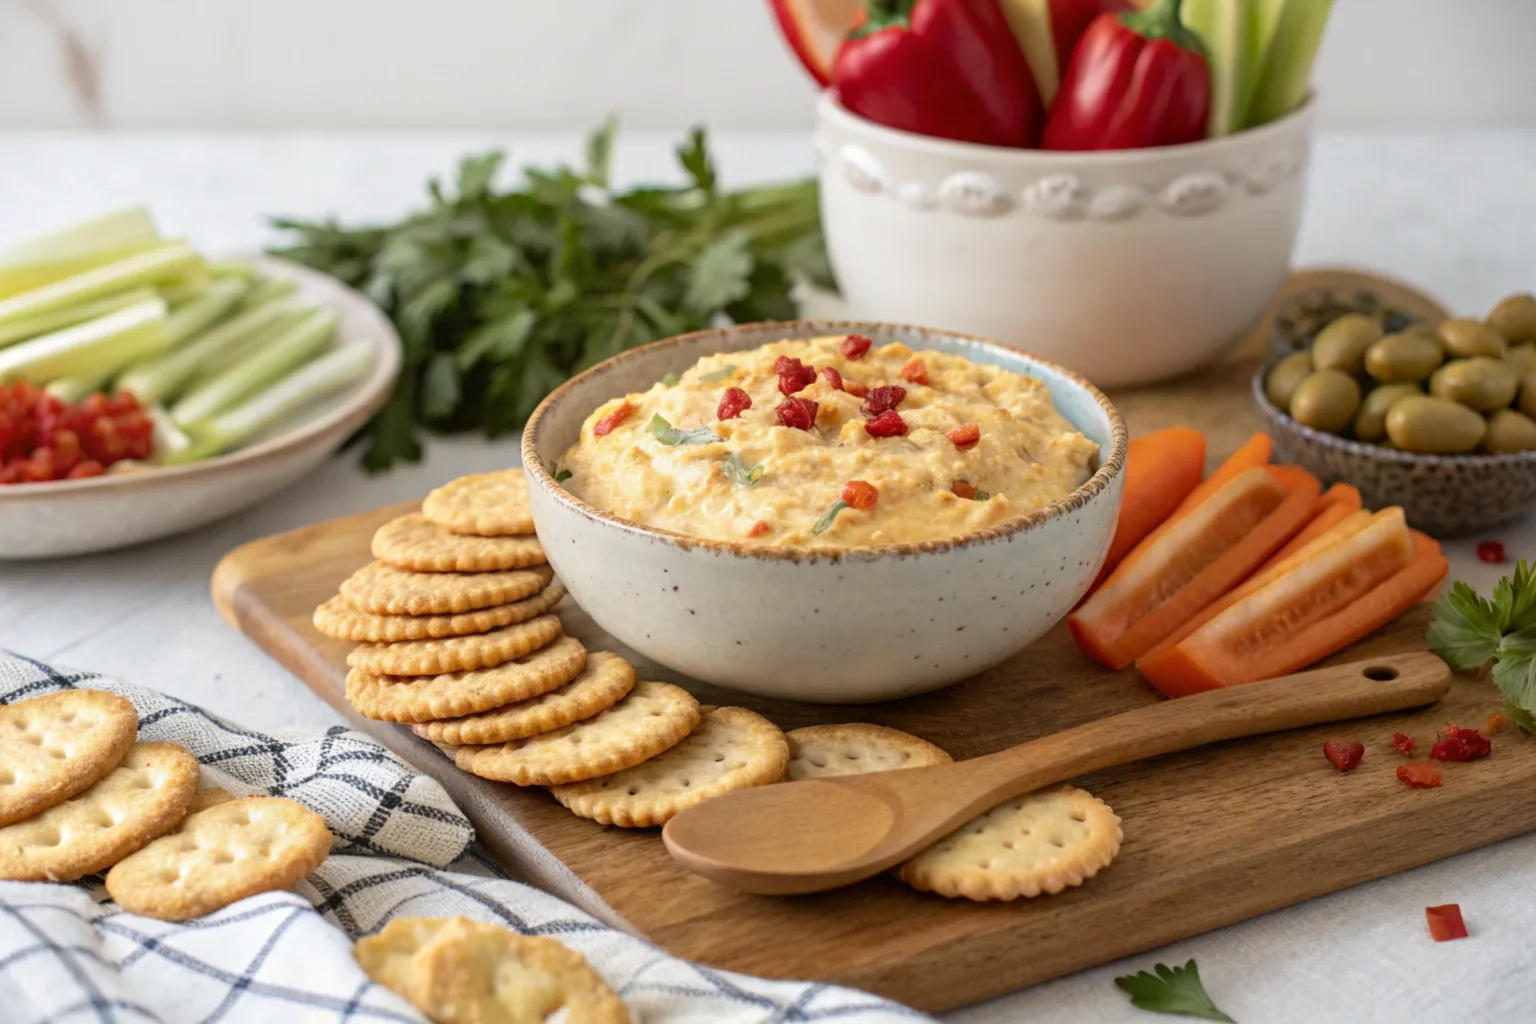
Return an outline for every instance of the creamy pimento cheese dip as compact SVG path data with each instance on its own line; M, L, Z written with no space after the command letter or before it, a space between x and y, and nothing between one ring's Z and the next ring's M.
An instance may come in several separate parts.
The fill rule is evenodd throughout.
M632 521L694 537L768 546L852 547L950 539L1034 512L1071 493L1088 479L1099 447L1059 415L1043 382L937 350L915 352L899 342L876 347L857 335L774 342L754 350L708 355L675 379L603 404L584 421L578 441L564 455L556 473L568 490L587 503Z

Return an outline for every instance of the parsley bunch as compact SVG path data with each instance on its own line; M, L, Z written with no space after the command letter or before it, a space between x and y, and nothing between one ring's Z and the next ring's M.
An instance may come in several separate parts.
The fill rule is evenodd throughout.
M1536 734L1536 568L1522 559L1511 576L1502 577L1494 586L1491 600L1482 598L1467 584L1459 581L1435 604L1426 636L1432 650L1456 670L1479 667L1492 660L1492 679L1507 700L1507 711L1525 731Z
M365 467L377 469L420 457L419 431L481 431L494 437L518 429L541 399L568 376L628 348L720 322L789 319L798 313L791 289L801 278L823 287L833 286L821 237L815 181L733 191L720 189L703 130L695 128L676 152L688 182L681 186L611 190L609 168L616 126L612 119L587 139L585 169L525 170L521 187L499 192L494 184L505 155L496 151L462 160L453 186L431 181L429 207L393 225L364 228L276 218L273 225L298 237L274 253L324 271L361 290L385 310L400 331L406 353L402 376L386 407L362 431Z

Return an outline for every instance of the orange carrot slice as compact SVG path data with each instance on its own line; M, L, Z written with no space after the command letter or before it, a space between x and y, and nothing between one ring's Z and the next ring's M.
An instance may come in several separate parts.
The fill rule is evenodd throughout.
M1368 527L1310 557L1292 560L1292 567L1206 623L1179 643L1138 661L1137 667L1159 691L1171 697L1283 675L1304 668L1376 630L1417 603L1445 576L1448 566L1434 541L1405 527L1401 510L1393 507L1375 515Z
M1124 471L1123 498L1118 522L1105 563L1096 582L1103 580L1145 536L1162 523L1200 483L1204 468L1206 442L1202 434L1188 427L1171 427L1130 440Z
M1124 668L1243 579L1304 525L1321 491L1314 477L1293 468L1258 466L1240 472L1178 522L1166 524L1135 549L1068 621L1071 632L1084 652L1112 668Z

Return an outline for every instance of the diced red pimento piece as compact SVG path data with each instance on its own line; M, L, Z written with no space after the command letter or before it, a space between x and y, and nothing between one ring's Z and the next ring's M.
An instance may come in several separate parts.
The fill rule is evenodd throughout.
M906 435L908 427L898 412L892 409L883 412L865 421L865 429L871 437L882 438Z
M1481 562L1492 564L1499 564L1505 562L1505 550L1502 543L1490 540L1479 542L1476 547L1476 555Z
M1365 751L1363 743L1357 740L1331 739L1324 743L1325 756L1334 767L1342 772L1350 771L1358 765L1362 759Z
M819 403L809 399L789 397L775 409L782 426L810 431L814 425Z
M846 358L850 360L858 360L868 353L872 345L872 339L856 334L849 334L839 345L839 351Z
M1429 755L1432 759L1447 761L1470 761L1488 757L1491 753L1491 741L1476 730L1452 726L1449 736L1442 734L1442 738L1432 745Z
M775 362L775 371L778 377L778 388L785 396L793 396L816 380L816 372L813 367L805 365L797 358L780 355Z
M93 459L87 459L76 465L68 474L69 479L83 479L102 475L106 471L101 463Z
M947 432L947 436L956 447L961 450L967 450L973 447L979 442L980 434L979 425L974 423L966 423Z
M634 411L633 407L627 402L623 402L615 409L597 421L593 428L593 435L601 437L609 434L632 415Z
M1484 724L1483 731L1490 736L1499 734L1510 720L1508 717L1501 712L1496 711L1490 714Z
M1436 943L1469 937L1458 903L1425 908L1426 918L1431 937Z
M769 523L765 521L759 520L754 522L746 532L746 536L750 538L757 538L769 532L771 528Z
M854 509L865 511L873 507L877 503L879 495L878 489L867 482L859 480L853 480L845 484L840 496L842 501Z
M974 500L977 493L977 488L966 480L955 480L952 484L950 489L952 493L961 498L970 500Z
M1392 737L1392 742L1395 748L1404 755L1412 756L1415 752L1416 744L1415 738L1402 732L1395 732Z
M861 412L867 417L873 418L887 411L896 409L906 397L907 391L904 387L897 385L886 385L870 389L861 406Z
M1443 777L1439 769L1432 765L1422 762L1414 762L1409 764L1401 765L1396 769L1397 776L1400 781L1413 788L1433 788L1443 786Z
M928 385L930 381L927 370L926 365L920 357L912 356L899 372L899 376L913 383L921 385Z
M846 378L842 380L842 389L848 394L861 398L867 396L870 390L867 385Z
M832 367L824 367L819 371L819 375L831 389L838 391L844 390L843 381L839 371Z
M717 419L722 421L734 418L752 406L751 396L743 389L736 387L729 387L724 392L717 408Z

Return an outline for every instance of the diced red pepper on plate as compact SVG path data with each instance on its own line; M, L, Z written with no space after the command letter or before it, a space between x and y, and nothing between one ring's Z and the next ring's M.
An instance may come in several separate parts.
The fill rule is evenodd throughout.
M1458 903L1425 908L1426 918L1431 937L1435 942L1440 942L1469 937Z

